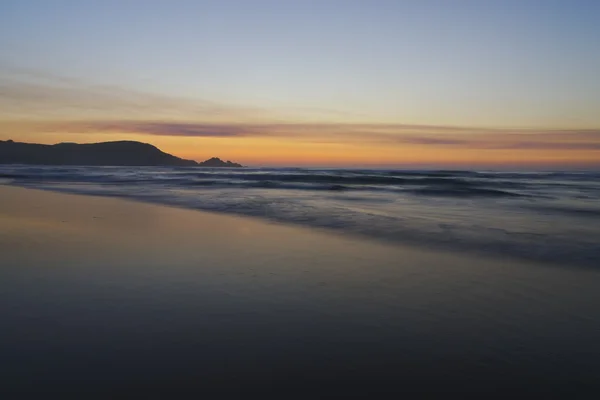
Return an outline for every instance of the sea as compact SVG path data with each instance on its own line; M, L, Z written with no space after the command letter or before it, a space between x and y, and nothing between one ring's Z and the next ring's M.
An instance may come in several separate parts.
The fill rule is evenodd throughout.
M37 166L17 165L0 166L0 183L32 188L79 194L120 197L133 200L206 211L244 215L283 223L296 224L392 243L402 243L498 257L523 259L566 266L591 268L600 266L600 171L556 171L532 172L512 171L361 169L258 168L140 167Z

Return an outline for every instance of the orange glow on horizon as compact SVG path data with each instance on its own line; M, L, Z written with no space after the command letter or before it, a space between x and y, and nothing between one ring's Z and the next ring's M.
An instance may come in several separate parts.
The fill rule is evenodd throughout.
M406 136L417 143L403 142L404 135L384 136L385 140L398 138L397 142L380 141L381 135L344 136L339 134L307 135L301 129L297 135L278 136L197 137L187 136L166 136L158 134L106 132L64 133L39 130L39 124L0 121L1 132L11 132L10 136L5 134L0 139L51 144L62 142L86 143L122 140L133 140L151 143L164 151L179 157L201 161L214 156L252 166L392 166L396 165L477 166L600 166L600 136L595 133L582 137L548 135L547 148L509 148L512 142L516 143L546 136L519 136L511 133L504 136L460 133L432 137L427 134ZM469 145L470 141L482 140L491 136L498 143L508 148L483 148ZM453 144L452 140L461 139L466 144ZM593 145L586 149L588 142Z

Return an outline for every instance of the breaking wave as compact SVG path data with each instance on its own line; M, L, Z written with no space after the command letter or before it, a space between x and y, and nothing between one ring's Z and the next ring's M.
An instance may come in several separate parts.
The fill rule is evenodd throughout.
M139 167L53 167L6 165L0 167L0 183L72 193L123 197L137 200L187 208L244 215L338 231L393 243L410 243L485 254L496 257L516 257L559 264L592 267L600 265L600 200L600 174L596 172L545 172L425 171L281 168L216 169L187 167L163 168Z

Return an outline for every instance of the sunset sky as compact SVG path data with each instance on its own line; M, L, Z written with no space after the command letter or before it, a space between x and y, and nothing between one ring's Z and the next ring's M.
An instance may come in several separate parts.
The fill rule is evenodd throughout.
M42 143L91 142L128 139L148 142L181 157L199 160L217 156L250 165L331 166L379 166L600 167L600 1L592 0L361 0L188 0L1 0L0 9L0 139Z

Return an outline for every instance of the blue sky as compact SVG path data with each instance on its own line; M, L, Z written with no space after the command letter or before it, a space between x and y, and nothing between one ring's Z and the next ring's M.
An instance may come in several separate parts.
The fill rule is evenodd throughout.
M100 1L4 0L0 4L0 75L31 70L26 80L41 76L71 78L83 85L106 85L185 99L213 102L232 107L256 107L289 122L384 123L503 128L600 129L600 1L514 0L430 0L412 1L370 0L270 1L104 0Z

